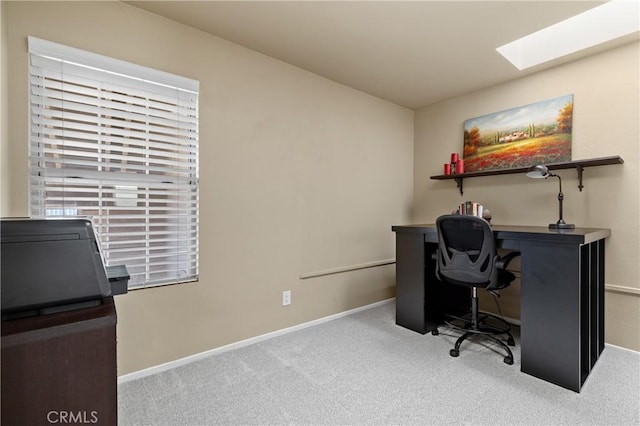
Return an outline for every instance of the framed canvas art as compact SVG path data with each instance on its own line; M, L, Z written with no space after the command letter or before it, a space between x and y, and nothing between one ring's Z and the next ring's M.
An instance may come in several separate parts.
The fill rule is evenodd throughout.
M464 121L464 135L463 156L466 172L508 169L543 164L571 161L572 122L573 110L573 94L563 96L471 119Z

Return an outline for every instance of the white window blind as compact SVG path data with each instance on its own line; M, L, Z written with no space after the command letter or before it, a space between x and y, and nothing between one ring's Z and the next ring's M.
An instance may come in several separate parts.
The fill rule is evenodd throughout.
M98 234L106 266L125 264L130 274L129 288L185 282L198 279L198 82L39 39L29 37L30 143L30 207L32 217L90 217Z

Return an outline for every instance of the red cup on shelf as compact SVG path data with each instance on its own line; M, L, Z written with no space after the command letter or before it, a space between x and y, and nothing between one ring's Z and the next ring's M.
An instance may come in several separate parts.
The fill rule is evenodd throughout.
M456 163L456 168L455 172L456 174L460 174L464 173L464 162L462 159L458 159Z
M444 175L450 175L451 173L451 164L447 163L445 163L444 166Z
M459 158L458 153L451 153L451 163L457 163Z

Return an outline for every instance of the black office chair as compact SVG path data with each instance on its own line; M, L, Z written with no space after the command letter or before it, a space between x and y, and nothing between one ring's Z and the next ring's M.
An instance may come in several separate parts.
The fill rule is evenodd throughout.
M509 365L513 364L513 355L508 346L515 346L509 323L497 316L488 314L480 314L478 308L477 288L484 288L497 295L496 291L508 287L515 278L514 274L506 270L510 261L521 253L511 252L503 257L498 256L495 240L490 224L484 219L469 215L444 215L437 218L438 245L436 271L438 278L446 283L472 288L471 312L463 317L448 316L445 323L465 332L456 342L455 347L449 351L452 357L458 357L461 343L473 335L480 335L500 345L508 353L503 362ZM507 344L494 336L507 335Z

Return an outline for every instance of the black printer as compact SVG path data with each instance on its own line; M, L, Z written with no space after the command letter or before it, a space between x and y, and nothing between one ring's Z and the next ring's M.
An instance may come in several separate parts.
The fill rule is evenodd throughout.
M129 276L125 267L121 265L105 268L91 222L86 219L57 219L45 220L23 219L3 219L0 223L0 281L2 320L57 312L99 305L105 297L125 293ZM112 292L112 284L116 290Z

